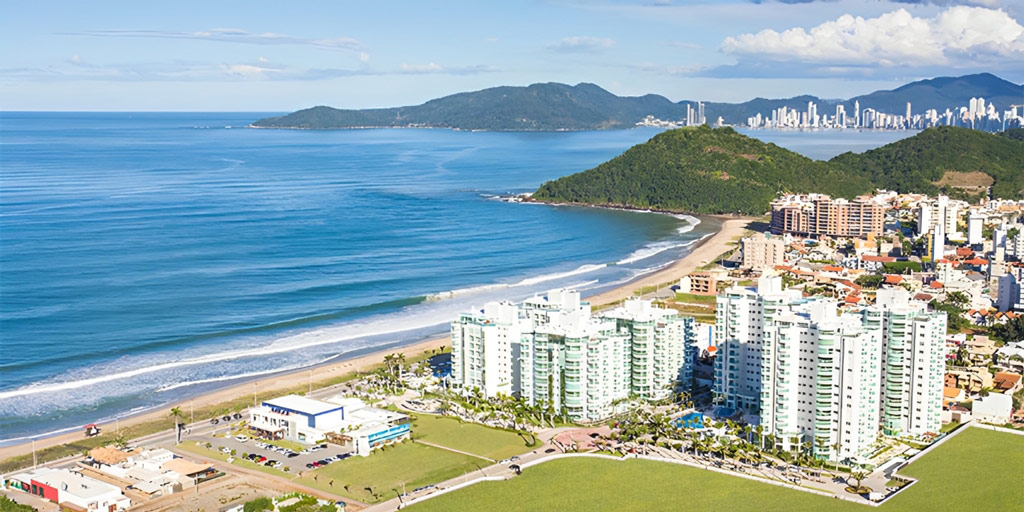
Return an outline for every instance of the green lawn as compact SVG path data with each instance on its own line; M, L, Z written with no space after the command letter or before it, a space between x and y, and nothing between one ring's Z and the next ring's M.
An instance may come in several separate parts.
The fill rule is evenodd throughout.
M555 461L527 469L521 476L509 481L481 483L413 506L414 512L477 510L602 510L635 511L692 509L760 512L782 510L845 512L869 511L870 507L686 466L633 459L618 461L580 458ZM911 465L901 473L919 479L917 483L881 507L882 512L904 512L938 510L1019 510L1024 497L1019 469L1024 467L1024 437L971 428Z
M230 464L263 472L272 475L288 478L292 478L297 471L302 468L290 468L293 473L286 473L280 470L263 465L254 463L246 459L241 458L242 453L236 453L235 460ZM220 452L214 449L208 449L194 441L184 441L176 447L204 457L211 458L226 462L229 455ZM283 460L283 464L288 465ZM214 444L214 448L218 445Z
M418 439L435 444L478 455L495 460L499 460L523 453L530 450L523 438L512 432L495 429L472 423L460 423L457 419L425 414L418 414L412 428L413 435Z
M715 295L699 295L688 293L677 292L675 295L675 299L677 302L681 302L703 304L714 305L717 299Z
M401 489L404 484L407 491L423 485L440 482L490 465L489 461L408 441L364 457L355 456L308 473L296 481L308 486L371 503L396 497L393 489ZM380 496L376 499L365 489L371 485L374 492ZM346 492L345 485L350 486Z

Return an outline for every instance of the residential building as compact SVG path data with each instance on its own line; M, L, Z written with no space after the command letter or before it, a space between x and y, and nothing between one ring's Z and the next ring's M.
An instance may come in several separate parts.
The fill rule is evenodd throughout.
M710 272L694 272L681 278L678 284L679 288L678 291L682 293L688 293L698 295L715 295L717 292L717 280L716 275Z
M1005 274L999 277L998 282L997 309L1004 312L1007 311L1024 312L1024 266L1007 266Z
M945 313L928 312L926 303L909 300L909 293L901 288L878 290L875 306L862 311L865 327L881 329L882 335L882 349L884 368L880 381L882 406L881 417L883 431L886 435L899 437L938 433L941 426L941 412L945 358L945 339L947 320Z
M676 310L654 307L651 302L633 298L620 307L593 316L589 303L581 302L578 291L552 290L544 296L535 296L517 305L488 305L478 312L460 315L451 328L462 336L459 342L453 342L453 385L467 392L477 387L485 396L507 395L519 397L529 404L547 406L576 420L591 421L605 418L614 413L613 402L632 396L653 400L666 397L677 388L687 389L691 386L693 365L696 357L696 333L693 318L679 316ZM476 335L475 326L488 327L499 324L506 334L490 334L493 345L486 344L488 334ZM500 385L486 385L493 374L501 375Z
M837 315L837 303L829 299L816 299L800 304L790 304L766 323L762 347L763 365L760 421L766 432L778 438L781 449L796 450L808 442L813 456L827 460L846 459L862 455L877 440L880 391L878 384L880 372L881 336L877 329L865 329L856 315Z
M745 412L779 440L779 447L792 451L810 445L811 452L821 459L846 459L863 455L881 434L901 437L937 433L940 427L945 363L945 314L928 312L926 303L909 300L909 293L901 288L879 289L875 306L838 314L840 305L832 299L804 297L796 290L782 290L778 277L762 277L757 289L733 287L718 296L715 332L716 357L715 364L714 400L719 404Z
M785 264L785 243L781 237L758 233L750 237L741 239L742 262L741 267L761 271L773 268L777 265Z
M771 229L773 233L790 233L809 236L858 237L870 234L882 235L884 226L885 206L869 198L859 198L852 201L840 198L835 200L823 194L788 195L772 202Z
M801 300L801 292L794 290L783 291L781 278L777 276L764 276L758 280L757 288L733 287L718 295L716 305L716 320L713 344L718 348L715 363L715 378L713 389L716 402L731 408L757 414L761 407L761 377L762 359L761 348L765 323L784 305Z
M1009 422L1013 412L1012 396L1007 394L995 393L989 393L987 396L981 397L973 401L972 412L974 417L979 421L1001 425Z

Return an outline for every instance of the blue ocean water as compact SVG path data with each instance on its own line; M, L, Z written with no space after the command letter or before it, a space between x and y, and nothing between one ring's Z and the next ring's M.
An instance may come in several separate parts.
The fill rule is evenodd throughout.
M283 131L243 128L260 114L3 113L0 121L2 188L0 195L0 333L3 343L0 364L0 430L3 440L50 432L173 401L237 379L318 363L341 353L420 338L448 330L445 324L461 311L496 298L522 298L551 287L571 285L590 291L615 285L678 258L693 241L715 230L717 221L585 208L512 204L493 199L491 195L531 191L544 181L591 167L654 135L654 130L577 133L478 133L435 130Z
M658 133L655 129L569 133L482 133L419 129L332 131L281 131L244 128L262 114L130 113L0 113L0 442L62 430L187 398L216 386L319 363L342 354L421 339L447 330L446 323L461 311L495 299L519 299L556 286L572 286L591 294L671 263L719 226L717 219L501 202L493 195L533 191L543 181L587 169ZM819 148L820 136L778 134L795 150ZM840 147L855 143L880 145L862 137L832 141ZM768 138L773 132L757 131L750 135Z

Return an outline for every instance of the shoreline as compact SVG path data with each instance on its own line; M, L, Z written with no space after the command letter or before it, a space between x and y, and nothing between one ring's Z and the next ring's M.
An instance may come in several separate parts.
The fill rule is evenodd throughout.
M278 391L303 385L311 381L317 382L355 372L365 371L379 364L386 354L400 353L410 358L449 344L450 337L442 335L406 345L396 344L362 354L340 355L338 360L267 376L265 378L242 382L204 393L183 401L174 402L116 420L98 424L104 432L114 431L118 424L122 428L167 418L167 411L174 406L188 412L190 406L200 408L228 402L253 394L266 396ZM613 289L585 297L595 306L617 302L632 296L636 290L676 280L706 264L727 250L734 238L741 236L747 227L756 218L746 217L704 215L724 219L718 231L700 241L686 256L655 272L641 276ZM35 450L39 450L84 439L82 431L72 431L34 439ZM31 453L33 441L30 437L21 442L0 447L0 460Z

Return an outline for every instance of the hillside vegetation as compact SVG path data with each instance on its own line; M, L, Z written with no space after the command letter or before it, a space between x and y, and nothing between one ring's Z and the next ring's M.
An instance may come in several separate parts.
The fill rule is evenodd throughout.
M1024 196L1024 144L1009 137L999 136L965 128L949 127L927 129L912 137L859 154L845 153L834 158L829 162L852 173L858 173L872 182L876 187L901 192L925 193L934 195L940 192L952 193L953 184L942 181L947 172L973 173L982 172L992 179L992 193L995 197L1019 199Z
M815 161L781 147L745 136L728 127L716 129L703 126L666 131L595 168L545 183L533 195L534 200L700 213L761 214L768 210L770 201L780 193L818 192L848 198L880 188L909 192L936 193L946 171L983 172L993 180L992 190L997 197L1024 198L1024 143L1012 139L967 129L945 127L926 130L917 135L862 154L845 153L827 162Z
M630 127L648 114L664 118L677 118L684 108L661 96L619 97L593 84L582 83L575 86L556 83L544 83L521 87L506 86L456 94L429 101L421 105L395 108L358 110L343 110L320 106L279 117L262 119L253 123L254 127L321 129L382 127L434 127L473 130L522 131L593 130Z

